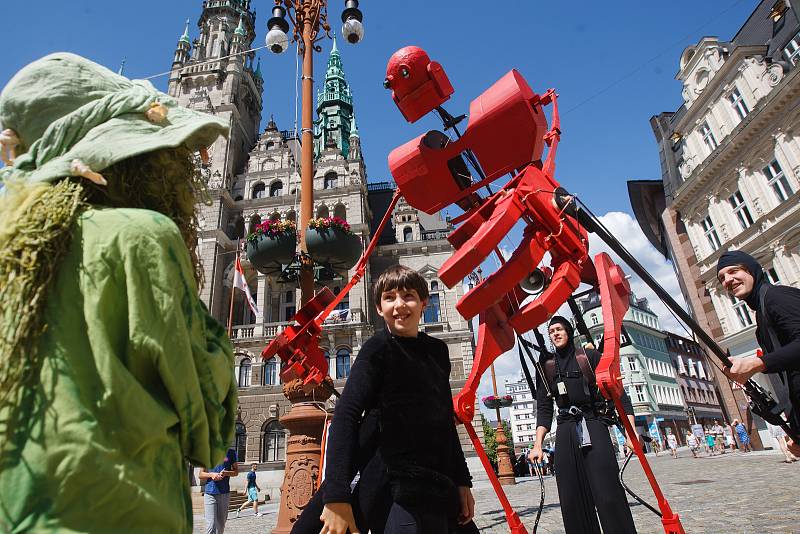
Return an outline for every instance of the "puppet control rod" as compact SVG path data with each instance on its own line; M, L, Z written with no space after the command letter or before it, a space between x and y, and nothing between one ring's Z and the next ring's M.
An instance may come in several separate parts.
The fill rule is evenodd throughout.
M581 202L561 187L555 194L555 203L573 217L589 231L597 235L636 273L670 310L676 314L689 328L722 362L725 367L732 367L732 362L728 355L650 274L622 244L606 229L595 215ZM769 423L780 427L796 442L800 442L800 437L777 410L778 404L769 392L750 379L742 386L749 400L751 410Z

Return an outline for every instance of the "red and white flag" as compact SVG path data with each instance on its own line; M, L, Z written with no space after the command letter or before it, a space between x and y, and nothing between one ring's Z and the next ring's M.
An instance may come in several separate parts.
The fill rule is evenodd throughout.
M255 315L261 315L261 312L256 303L250 291L244 275L239 256L237 253L234 277L233 286L243 291L244 292L249 306Z

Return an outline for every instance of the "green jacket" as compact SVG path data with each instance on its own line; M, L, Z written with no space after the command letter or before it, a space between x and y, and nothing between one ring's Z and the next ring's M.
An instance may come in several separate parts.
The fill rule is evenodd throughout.
M233 439L237 404L237 389L233 374L232 346L222 327L210 316L199 299L189 255L178 228L170 219L153 211L130 209L90 209L78 219L69 251L48 294L45 333L41 336L39 350L45 355L38 389L23 392L19 405L28 415L16 429L11 443L3 445L0 466L0 532L191 532L192 518L186 461L210 467L219 462Z

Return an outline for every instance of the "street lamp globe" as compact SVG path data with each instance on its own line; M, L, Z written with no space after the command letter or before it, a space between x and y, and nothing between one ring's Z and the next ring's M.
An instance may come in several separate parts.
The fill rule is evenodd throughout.
M355 44L363 40L364 30L362 22L363 18L363 14L358 8L359 3L358 0L345 0L345 8L341 15L341 19L343 23L342 30L342 34L345 40L351 44Z
M364 28L362 23L358 20L354 18L350 18L342 25L342 34L346 41L352 44L356 44L362 40L364 35Z
M266 37L266 44L270 51L277 54L283 53L288 47L288 35L277 26L269 30Z
M287 33L289 29L289 25L285 18L286 16L286 10L280 5L275 5L272 10L272 16L267 22L268 32L266 38L266 46L274 53L279 54L285 51L288 47L288 37Z

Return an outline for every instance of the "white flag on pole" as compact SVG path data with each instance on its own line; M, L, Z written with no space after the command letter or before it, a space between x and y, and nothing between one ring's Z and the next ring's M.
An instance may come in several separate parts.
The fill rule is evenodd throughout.
M261 312L250 292L248 284L247 284L238 254L237 253L233 285L244 292L249 306L255 315L261 315Z

